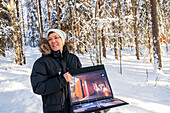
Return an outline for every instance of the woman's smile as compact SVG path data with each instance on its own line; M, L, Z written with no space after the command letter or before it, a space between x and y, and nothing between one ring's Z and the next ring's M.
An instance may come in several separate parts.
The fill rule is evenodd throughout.
M60 50L62 54L63 44L63 42L59 35L55 33L51 33L48 37L48 41L52 50L55 51L56 51Z

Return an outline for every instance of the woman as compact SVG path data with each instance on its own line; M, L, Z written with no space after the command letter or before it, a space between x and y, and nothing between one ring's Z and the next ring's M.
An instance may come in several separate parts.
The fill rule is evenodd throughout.
M76 55L69 53L66 46L64 45L65 41L66 35L62 30L56 29L50 29L47 34L47 40L43 40L40 44L40 51L44 54L40 58L35 61L32 71L31 78L31 82L33 90L33 92L37 94L42 95L43 107L43 109L44 113L69 113L70 111L68 91L68 82L71 81L72 77L69 72L69 69L74 69L81 68L81 64L78 57Z

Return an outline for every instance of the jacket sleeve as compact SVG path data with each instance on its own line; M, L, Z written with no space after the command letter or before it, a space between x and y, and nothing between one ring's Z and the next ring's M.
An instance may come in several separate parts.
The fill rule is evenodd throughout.
M58 91L63 88L68 84L63 76L60 76L52 78L49 79L47 75L47 71L45 63L38 61L36 61L33 66L31 77L31 83L33 90L34 93L41 95L47 95Z

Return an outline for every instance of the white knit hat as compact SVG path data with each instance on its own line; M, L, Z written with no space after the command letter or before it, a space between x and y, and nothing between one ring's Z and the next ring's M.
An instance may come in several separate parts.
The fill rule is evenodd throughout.
M63 42L64 45L66 37L66 36L65 32L59 29L49 29L47 33L47 39L50 32L54 32L60 36Z

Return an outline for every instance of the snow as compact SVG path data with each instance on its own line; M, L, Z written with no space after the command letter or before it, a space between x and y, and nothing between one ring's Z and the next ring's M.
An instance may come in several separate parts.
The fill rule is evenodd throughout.
M170 52L166 54L162 57L163 71L154 71L153 65L149 63L142 60L136 60L135 56L123 51L122 64L123 75L119 73L120 68L119 65L119 61L115 60L113 54L115 52L107 50L107 58L102 58L103 63L107 72L108 77L113 91L114 97L121 99L129 103L129 105L122 106L113 108L107 113L170 113ZM14 63L10 54L7 50L7 58L0 56L0 113L43 113L42 109L41 96L34 94L31 87L30 80L30 76L33 64L35 60L41 56L40 52L39 52L38 48L25 47L26 61L27 65L20 66ZM88 53L84 55L78 55L84 67L88 66L92 66L90 58Z

